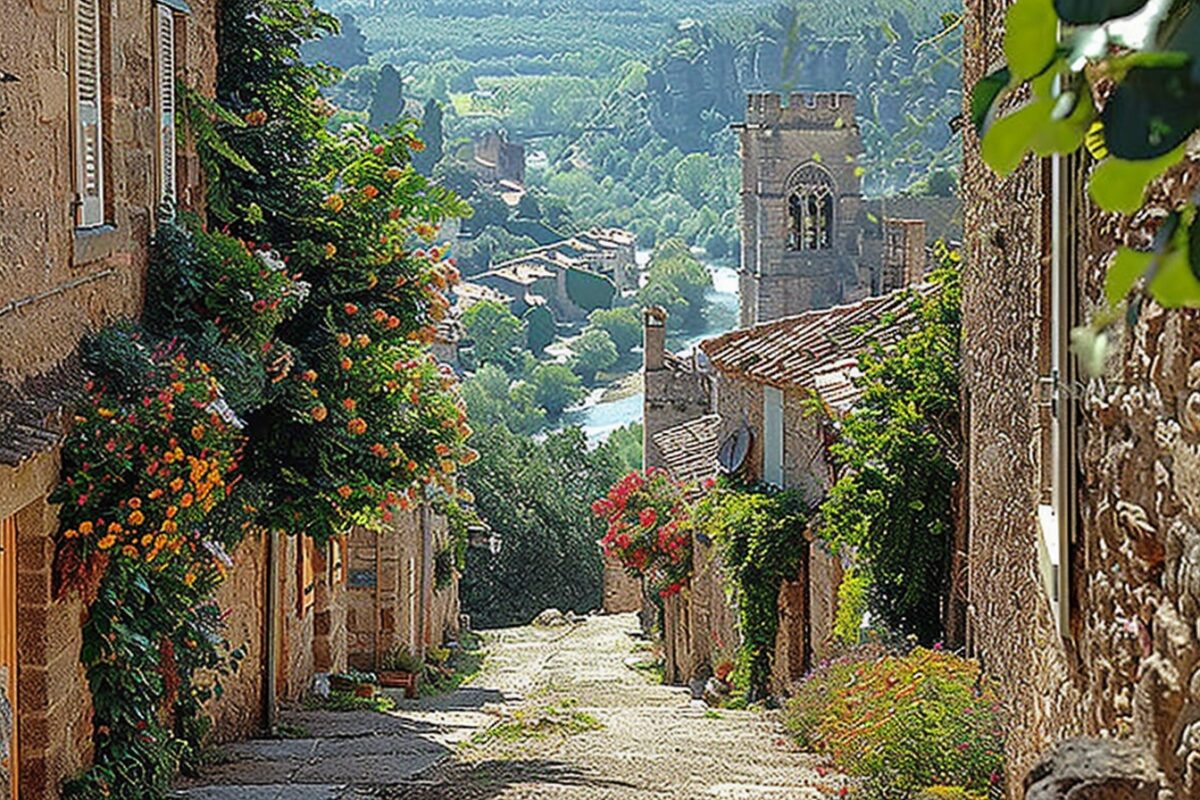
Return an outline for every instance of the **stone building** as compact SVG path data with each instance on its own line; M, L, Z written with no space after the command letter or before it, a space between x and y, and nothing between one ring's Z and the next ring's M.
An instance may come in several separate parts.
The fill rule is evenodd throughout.
M211 97L216 74L216 0L78 0L6 4L7 17L0 29L0 66L16 80L0 82L0 161L6 171L0 193L0 799L54 800L62 782L90 764L93 733L91 699L80 657L83 602L73 594L55 599L53 571L58 514L48 497L60 478L60 450L72 404L82 396L84 378L76 354L81 337L115 320L136 317L142 308L151 237L160 202L171 199L180 208L202 211L203 188L198 159L176 145L174 95L177 77ZM244 737L268 726L279 703L301 698L317 672L344 669L353 652L347 633L347 572L345 542L318 551L310 541L281 533L252 532L233 555L234 568L216 598L227 614L228 639L246 652L243 668L225 682L225 693L209 707L218 738ZM453 590L440 592L429 604L430 631L445 619L458 620Z
M810 402L815 396L833 418L850 410L861 391L855 384L857 357L872 341L887 347L910 328L913 293L904 289L729 332L701 343L703 369L698 358L676 374L650 366L667 361L658 332L660 316L652 311L646 314L647 399L651 391L650 377L665 372L671 380L694 381L708 387L708 404L698 416L694 407L680 406L681 422L647 431L645 465L666 468L678 480L695 485L720 473L735 474L752 484L765 483L797 491L815 508L837 477L826 456L831 434L824 416L812 413ZM730 655L737 646L736 617L730 606L715 548L697 541L693 545L695 571L687 591L665 602L663 633L667 680L683 683L705 674L717 658ZM808 552L798 575L780 588L781 619L773 661L772 690L780 692L830 652L843 563L810 534ZM911 274L925 260L921 258L901 274ZM912 291L927 292L929 284L919 284Z
M59 445L67 418L63 410L83 386L72 356L83 333L139 310L155 210L162 198L173 198L187 208L199 199L199 172L193 155L176 151L173 116L175 76L211 93L215 74L215 0L192 0L189 14L179 4L132 0L57 0L47 3L9 2L0 31L0 65L16 79L0 83L0 159L5 175L0 193L0 572L0 668L5 728L0 734L6 755L0 768L0 797L55 798L60 781L89 762L92 733L90 699L79 658L82 605L78 599L53 600L52 567L57 516L47 497L59 478Z
M525 148L523 144L508 141L506 133L493 131L485 134L476 139L473 144L473 158L469 165L481 182L488 184L510 183L519 191L525 184Z
M866 295L869 284L862 272L860 214L862 199L857 159L862 149L852 93L791 94L784 106L778 93L750 94L745 121L733 126L739 134L742 172L741 203L740 325L745 327L814 308L822 308Z
M1147 209L1128 219L1098 212L1088 201L1084 182L1091 166L1086 155L1026 160L1012 176L1001 180L981 162L976 134L964 133L965 249L963 283L963 398L968 444L966 479L969 528L969 637L985 669L999 680L1005 702L1009 791L1015 797L1042 754L1062 739L1089 735L1125 740L1141 754L1104 759L1095 754L1114 745L1082 744L1077 764L1152 778L1142 794L1132 793L1132 782L1109 773L1111 796L1153 796L1179 798L1200 796L1200 648L1196 623L1200 604L1200 312L1164 309L1147 300L1133 323L1122 318L1110 331L1112 351L1102 378L1085 378L1069 349L1070 331L1104 302L1104 271L1117 244L1148 246L1158 222L1200 187L1200 149L1194 141L1190 156L1147 194ZM964 76L968 86L1002 61L1005 5L970 1L965 15ZM1060 776L1051 764L1037 774L1048 790Z

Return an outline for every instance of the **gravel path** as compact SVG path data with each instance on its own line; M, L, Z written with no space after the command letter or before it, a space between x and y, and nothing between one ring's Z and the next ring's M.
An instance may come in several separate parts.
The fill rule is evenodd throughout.
M590 618L576 625L551 628L524 627L488 632L485 668L468 686L444 697L401 702L393 713L294 712L284 718L292 730L302 731L301 739L248 741L226 748L223 762L208 769L203 779L181 785L177 796L191 800L650 800L815 800L838 795L842 781L822 768L816 756L797 752L783 739L774 716L756 711L713 711L691 700L688 690L658 685L630 664L646 656L636 637L637 622L632 614Z

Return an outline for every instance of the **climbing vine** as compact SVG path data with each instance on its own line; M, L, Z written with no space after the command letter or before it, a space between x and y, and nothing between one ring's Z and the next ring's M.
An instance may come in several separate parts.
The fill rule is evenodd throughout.
M1087 182L1092 200L1103 210L1129 214L1138 211L1150 182L1184 160L1189 140L1200 125L1200 0L1019 0L1007 11L1004 44L1007 64L974 84L970 107L984 159L1000 174L1012 173L1030 150L1040 156L1086 149L1099 161ZM1163 221L1149 251L1120 247L1107 272L1106 296L1115 307L1140 283L1147 295L1165 307L1200 306L1200 221L1197 217L1197 195L1171 211ZM1111 311L1098 314L1093 327L1104 328L1119 316ZM1102 330L1079 340L1103 350ZM1088 362L1103 362L1102 353ZM1138 299L1130 305L1136 314Z
M74 797L158 798L206 732L203 707L242 655L224 636L223 614L213 599L245 531L256 524L325 541L357 524L384 528L396 510L427 501L454 507L457 469L478 457L465 443L471 433L454 377L429 351L458 270L436 239L441 222L471 213L462 199L416 174L410 158L423 147L410 122L380 134L357 127L325 130L332 110L319 93L327 72L299 61L298 44L337 24L306 0L234 0L222 4L218 22L221 71L216 100L186 90L180 128L202 157L212 229L197 217L163 218L156 229L142 320L105 329L82 348L92 380L63 453L63 481L53 496L63 507L56 559L59 592L78 592L89 606L81 653L94 702L94 765L64 788Z
M765 485L746 487L724 482L712 490L697 504L695 519L697 534L709 537L719 549L726 579L737 609L739 634L741 639L740 659L746 671L752 695L761 695L768 687L779 620L778 596L783 582L797 579L809 546L804 534L811 512L797 491L781 491Z

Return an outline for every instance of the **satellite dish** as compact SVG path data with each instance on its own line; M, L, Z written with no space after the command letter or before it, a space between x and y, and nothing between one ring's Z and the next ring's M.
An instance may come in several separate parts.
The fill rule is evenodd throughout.
M744 426L727 437L721 445L718 454L718 462L723 472L727 474L734 474L741 469L749 452L753 438L751 430Z

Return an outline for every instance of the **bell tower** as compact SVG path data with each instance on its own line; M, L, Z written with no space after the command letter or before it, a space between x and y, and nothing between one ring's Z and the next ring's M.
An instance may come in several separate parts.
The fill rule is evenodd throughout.
M862 200L858 157L862 150L852 93L791 93L785 106L779 93L749 94L745 122L733 126L739 135L742 166L742 236L740 270L740 325L748 326L856 299L866 294L869 284L862 271L860 219Z

